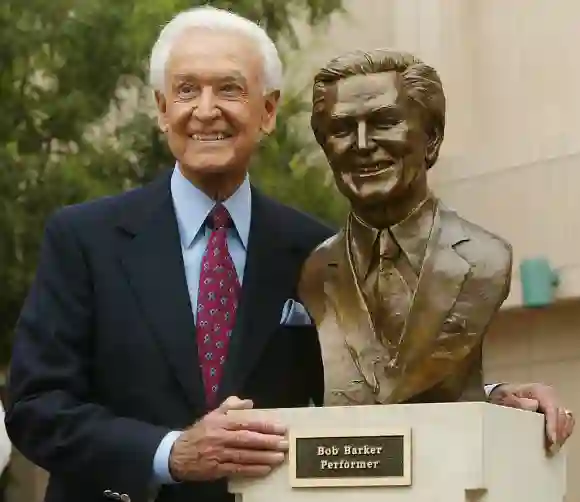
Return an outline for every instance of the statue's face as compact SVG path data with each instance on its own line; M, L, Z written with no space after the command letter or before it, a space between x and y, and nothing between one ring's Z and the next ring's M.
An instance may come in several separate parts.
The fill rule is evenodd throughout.
M425 157L429 139L424 129L423 116L419 107L407 98L400 86L400 78L396 71L372 74L351 76L338 81L335 88L335 98L329 107L324 150L333 170L338 188L349 199L355 208L387 203L407 194L415 181L426 173Z

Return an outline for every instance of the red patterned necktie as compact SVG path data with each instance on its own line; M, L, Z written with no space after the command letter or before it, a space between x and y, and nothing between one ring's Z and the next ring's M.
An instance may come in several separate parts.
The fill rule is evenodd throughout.
M228 347L235 321L240 286L234 264L228 250L227 241L227 232L232 223L230 215L223 205L217 204L208 217L208 224L212 230L201 264L199 283L196 323L198 352L200 360L200 365L206 393L207 404L211 407L215 406L215 399L227 353Z

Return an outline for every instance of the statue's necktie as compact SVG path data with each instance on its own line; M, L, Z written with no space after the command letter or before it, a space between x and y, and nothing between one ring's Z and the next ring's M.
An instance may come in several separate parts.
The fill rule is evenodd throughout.
M397 266L401 258L402 253L400 248L388 231L381 232L379 244L379 265L376 272L377 274L374 297L377 303L371 315L374 320L377 333L386 347L392 350L396 349L402 332L410 300L410 291Z
M196 321L197 344L201 370L206 394L207 406L212 407L216 405L215 400L223 369L227 356L228 345L234 328L240 287L235 267L229 252L227 244L227 232L232 223L230 215L223 205L217 204L208 217L207 223L212 230L201 264Z

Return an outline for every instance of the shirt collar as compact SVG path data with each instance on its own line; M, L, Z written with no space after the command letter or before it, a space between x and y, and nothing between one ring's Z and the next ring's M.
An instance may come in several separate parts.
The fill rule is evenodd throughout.
M431 233L436 205L436 201L430 194L406 219L382 231L389 231L393 239L405 254L416 273L420 272L427 244ZM380 236L381 231L371 227L357 217L352 213L350 217L351 237L350 245L353 255L354 263L358 275L365 277L372 263L376 261L373 253L377 252L378 247L375 243Z
M212 199L186 179L176 164L171 179L171 193L176 214L182 247L188 248L198 234L215 203ZM251 214L251 190L248 175L243 182L234 193L223 203L230 214L235 228L242 244L247 249L250 228Z

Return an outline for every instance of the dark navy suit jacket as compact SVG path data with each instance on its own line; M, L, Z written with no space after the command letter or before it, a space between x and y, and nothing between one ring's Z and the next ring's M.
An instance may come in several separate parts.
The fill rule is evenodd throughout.
M186 283L176 219L171 198L168 172L147 186L122 194L58 210L47 222L37 273L18 322L9 377L6 425L12 442L26 457L51 473L46 498L48 502L102 502L105 490L128 494L133 502L144 502L148 497L155 451L166 432L187 427L207 412L197 357L195 329ZM283 304L294 297L302 263L313 248L333 234L331 230L308 216L280 204L252 189L252 218L240 308L219 397L234 395L252 399L259 408L307 406L311 401L321 405L323 390L323 372L317 335L313 327L279 325ZM187 483L163 486L157 498L158 502L229 502L225 481L210 483Z

